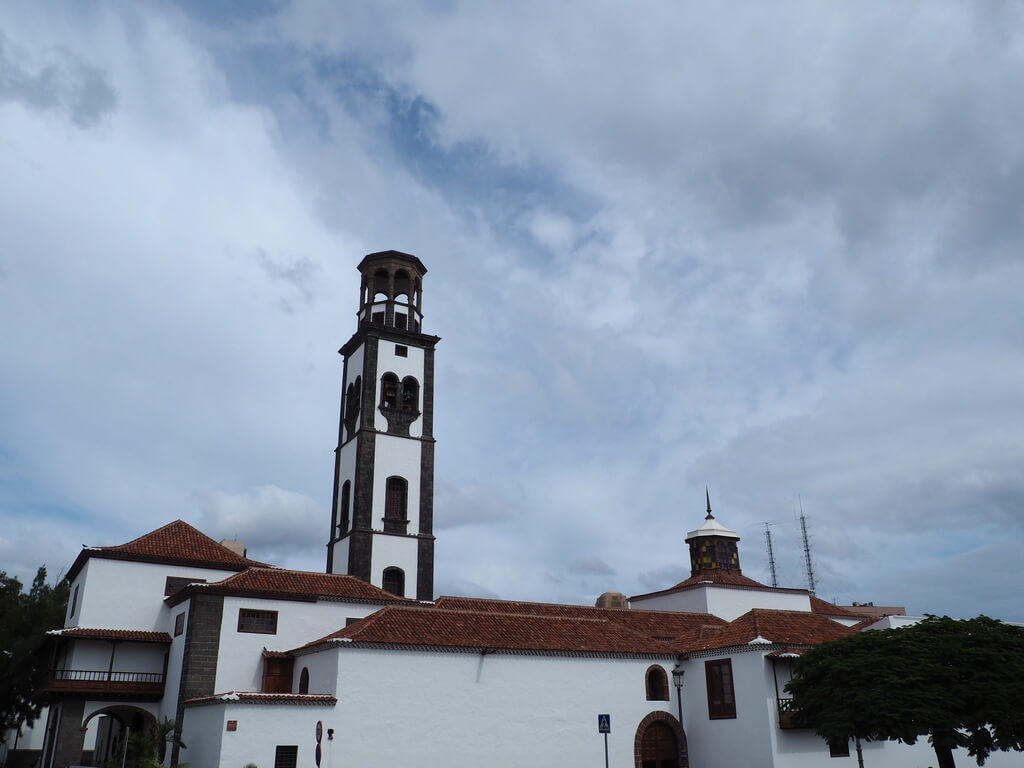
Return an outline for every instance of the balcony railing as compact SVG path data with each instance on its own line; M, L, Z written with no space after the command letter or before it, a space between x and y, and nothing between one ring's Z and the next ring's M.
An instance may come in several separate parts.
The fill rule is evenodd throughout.
M135 672L103 670L53 669L37 694L45 698L48 695L64 693L86 693L100 697L127 697L145 699L160 699L163 694L165 676L164 672Z
M94 681L133 683L150 683L163 684L165 675L161 672L136 672L83 670L59 669L52 672L52 679L63 681Z
M778 698L777 701L779 720L779 727L782 729L792 729L802 727L794 724L794 716L797 711L792 698Z

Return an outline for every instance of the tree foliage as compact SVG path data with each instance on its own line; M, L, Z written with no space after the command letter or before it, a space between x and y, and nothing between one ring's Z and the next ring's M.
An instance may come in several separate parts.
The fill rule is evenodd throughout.
M126 766L130 768L161 768L166 756L167 747L176 745L182 748L186 746L181 740L176 720L166 718L159 722L154 721L149 723L143 730L131 733L128 738L125 759ZM180 768L184 768L184 764L175 764Z
M47 630L62 626L68 597L68 584L63 581L52 587L46 584L46 567L39 567L28 593L24 592L22 582L0 570L0 742L7 729L18 727L22 724L31 725L40 712L40 707L32 702L31 697L46 673L46 662L33 653Z
M910 744L927 735L941 768L954 768L953 749L963 747L981 766L990 753L997 750L1024 750L1024 709L1019 702L1024 689L1024 628L1012 626L981 616L970 621L930 616L919 623L903 628L865 631L853 636L822 644L806 651L794 665L794 679L785 687L794 698L796 724L812 728L827 739L895 740Z

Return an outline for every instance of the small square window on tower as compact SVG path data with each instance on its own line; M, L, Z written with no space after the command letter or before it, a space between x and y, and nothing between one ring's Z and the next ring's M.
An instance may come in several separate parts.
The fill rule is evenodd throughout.
M408 357L408 347L404 345L399 345L395 344L395 352L396 356L403 357Z

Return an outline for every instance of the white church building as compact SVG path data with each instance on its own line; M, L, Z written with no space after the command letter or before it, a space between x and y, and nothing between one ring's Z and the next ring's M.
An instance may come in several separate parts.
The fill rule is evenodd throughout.
M127 734L166 718L177 720L186 749L169 749L165 763L187 762L190 768L339 768L351 766L616 766L620 768L803 768L857 765L853 744L829 744L809 730L793 727L784 690L794 658L810 646L866 629L876 618L820 600L806 590L768 587L741 574L737 534L719 523L707 502L703 520L685 536L692 576L677 585L631 598L608 592L592 607L433 595L434 350L439 338L422 332L423 264L412 255L387 250L362 259L358 330L344 346L341 408L326 572L299 572L251 560L238 542L217 542L180 519L121 545L83 548L68 573L71 594L64 628L50 632L42 648L51 671L38 696L48 710L22 748L8 754L8 768L39 759L39 768L91 765L121 766ZM936 763L929 744L864 743L864 763L871 768L924 768ZM1021 764L1019 754L995 753L987 763L998 768Z

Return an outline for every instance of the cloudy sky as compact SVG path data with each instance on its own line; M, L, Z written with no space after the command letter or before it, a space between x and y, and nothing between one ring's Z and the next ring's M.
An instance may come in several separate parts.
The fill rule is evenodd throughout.
M684 535L702 522L706 485L718 520L740 533L744 573L769 580L762 524L772 523L780 585L806 587L797 513L807 514L820 596L906 606L911 611L1024 620L1024 207L1024 12L1021 2L739 2L726 4L576 0L561 2L67 2L0 7L0 568L28 579L41 562L55 575L69 565L82 545L118 544L180 517L216 537L241 537L255 558L313 571L324 569L341 375L340 345L354 332L360 257L391 247L418 255L429 269L424 291L425 331L437 334L436 471L437 591L585 604L610 588L633 595L670 586L689 574Z

